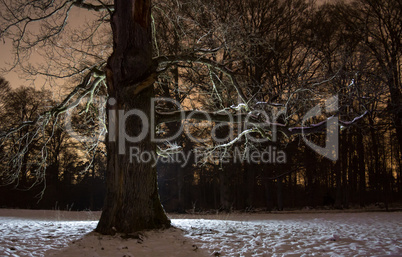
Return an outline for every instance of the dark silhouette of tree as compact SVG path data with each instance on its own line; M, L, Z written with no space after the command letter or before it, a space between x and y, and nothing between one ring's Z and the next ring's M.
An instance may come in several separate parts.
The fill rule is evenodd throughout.
M386 1L386 0L377 1L371 0L358 0L346 5L339 5L338 12L346 26L346 29L357 36L365 50L371 53L377 64L375 66L379 69L377 73L382 83L388 87L389 95L388 110L392 116L393 124L397 132L397 137L399 145L402 150L402 102L401 67L402 47L401 40L402 28L401 24L402 16L401 10L402 6L401 2L397 0Z
M0 119L3 120L3 115L6 115L4 108L5 108L5 102L8 96L8 94L11 90L10 86L8 81L7 81L2 77L0 77ZM3 128L5 124L3 122L0 126L0 131L2 131L6 128Z
M2 142L3 150L1 154L1 159L4 166L2 173L3 183L10 184L16 182L23 188L28 188L35 184L36 179L34 173L39 172L35 174L40 176L41 172L35 168L35 163L40 161L41 155L39 145L44 142L40 140L40 136L46 132L39 132L27 126L10 135ZM5 113L2 118L3 130L3 134L7 134L9 130L20 125L21 123L37 119L50 103L50 96L48 91L38 91L32 88L21 87L8 93L3 102L4 106L3 109Z

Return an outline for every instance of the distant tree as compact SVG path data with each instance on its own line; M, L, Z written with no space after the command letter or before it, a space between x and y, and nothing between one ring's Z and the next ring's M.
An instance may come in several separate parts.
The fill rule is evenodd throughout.
M21 87L7 92L7 97L2 101L4 114L2 115L3 135L6 140L2 141L3 150L1 153L1 158L3 166L2 175L3 183L11 183L15 182L20 183L22 187L30 187L36 180L35 175L36 163L41 161L42 155L38 147L42 142L40 136L44 136L45 131L39 131L27 126L9 134L6 132L18 126L22 123L31 121L37 119L50 103L50 94L46 91L38 91L32 88ZM43 174L41 170L36 170L37 175Z
M388 89L389 97L388 109L392 117L393 123L395 128L400 149L402 149L402 83L401 69L402 47L401 37L402 33L402 27L401 23L402 19L402 3L398 0L359 0L346 4L338 5L338 12L346 26L346 29L359 38L360 42L364 49L370 53L376 61L376 65L372 69L379 69L376 73Z
M4 79L6 78L0 77L0 119L3 119L3 115L5 115L4 106L5 108L5 102L10 91L11 90L9 82ZM2 128L5 124L2 123L0 129L0 131L4 129Z

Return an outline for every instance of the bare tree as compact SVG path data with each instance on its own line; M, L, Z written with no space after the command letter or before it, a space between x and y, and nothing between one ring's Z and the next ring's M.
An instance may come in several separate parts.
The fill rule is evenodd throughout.
M45 128L50 127L53 132L55 122L71 109L77 107L83 99L88 99L82 110L85 114L94 102L94 95L99 94L109 98L106 108L108 134L106 138L107 166L107 187L106 200L102 215L96 230L102 234L129 233L145 229L167 228L171 225L161 205L158 194L156 170L152 163L130 158L129 150L134 148L143 153L153 154L158 150L152 139L153 129L146 119L155 116L155 125L179 121L183 119L204 120L209 116L209 121L241 124L241 131L228 141L212 147L209 152L218 149L229 148L250 135L269 140L276 131L288 136L321 132L326 128L326 120L307 127L292 127L298 121L282 123L272 122L261 114L260 106L295 106L294 98L301 99L304 104L306 95L299 92L309 92L326 82L316 78L303 81L302 89L292 88L298 83L284 79L290 74L297 77L303 74L299 67L295 70L290 69L296 62L302 67L307 59L299 46L281 46L281 30L291 30L288 35L295 36L294 28L280 24L274 29L278 37L273 40L275 51L268 51L272 56L285 55L275 59L273 66L278 65L275 76L263 73L264 60L258 58L265 36L260 38L256 35L251 48L247 48L252 58L244 63L235 63L245 57L241 54L243 41L234 51L240 53L234 61L230 44L232 32L218 32L229 25L215 27L208 17L224 17L208 5L183 4L183 8L190 7L187 13L189 18L180 23L173 22L173 29L184 32L174 34L173 44L179 45L175 51L164 51L153 38L153 25L150 0L115 0L114 4L81 0L49 1L2 1L6 9L1 12L1 37L13 38L16 59L13 64L31 75L43 75L54 78L68 78L72 81L80 81L78 86L74 87L65 99L37 117L12 128L1 135L2 142L29 127L34 132L27 137L29 143ZM185 81L194 81L195 75L204 79L195 88L209 92L218 103L205 111L173 108L166 110L158 109L152 114L152 98L154 94L154 83L172 67L179 69ZM59 41L68 35L69 15L75 7L98 13L94 23L73 39L72 48ZM249 24L243 28L248 37L261 28L253 23L260 18L259 7L262 1L250 1L250 5L246 7L252 19L242 21ZM31 53L39 46L50 49L47 53L50 65L27 65ZM106 63L103 58L110 53L108 38L102 42L103 30L98 29L107 21L111 22L113 37L113 52ZM249 78L255 83L262 83L266 74L268 97L258 101L260 87L248 88L246 84ZM284 1L281 10L291 14L292 7L305 8L302 1ZM44 136L44 143L39 151L44 157L38 166L45 167L43 163L47 158L46 144L53 137L53 133ZM350 125L362 118L364 114L349 122L340 122L346 126ZM250 76L245 79L240 74L241 68L245 68ZM229 101L220 101L222 92L227 92ZM36 23L42 24L40 29L30 26ZM281 76L282 68L287 68L286 76ZM240 25L234 24L229 30L234 31ZM177 87L180 80L177 76L173 85ZM209 27L215 30L213 34L204 29ZM200 16L193 8L200 8ZM269 89L274 81L276 89ZM241 100L233 102L233 96ZM275 97L283 102L274 102ZM269 1L273 5L280 1ZM100 140L95 140L95 148ZM169 148L177 148L172 143ZM107 131L105 126L100 133ZM245 7L240 5L239 12ZM220 82L220 88L214 86ZM229 102L232 106L224 106ZM263 19L257 22L264 23Z
M4 103L8 96L8 92L9 93L11 89L8 81L7 81L2 77L0 77L0 117L3 117L4 113L5 115L4 110L5 105ZM4 125L3 123L2 125ZM0 129L2 129L1 127Z
M377 62L378 68L381 73L380 78L389 90L389 100L388 108L392 116L394 126L396 131L400 149L402 149L402 103L401 66L402 50L401 41L402 27L401 25L402 15L401 11L402 5L400 1L396 0L387 1L383 0L379 1L369 0L359 0L346 5L339 5L337 10L348 30L357 36L365 50L369 52Z

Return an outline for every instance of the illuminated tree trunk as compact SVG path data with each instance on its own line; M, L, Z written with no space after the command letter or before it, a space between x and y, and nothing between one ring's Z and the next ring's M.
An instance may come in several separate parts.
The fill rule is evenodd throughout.
M106 71L109 95L108 114L109 132L107 140L107 190L104 208L96 231L104 234L125 233L130 233L145 229L153 229L169 227L170 222L165 213L159 199L157 184L157 173L152 161L148 162L135 158L130 158L130 148L136 148L139 153L150 153L155 152L155 146L151 141L150 126L136 115L130 115L123 124L121 120L123 115L118 115L118 110L124 110L124 114L131 110L141 111L150 121L151 113L151 99L154 93L152 84L154 80L152 75L155 71L155 67L152 67L152 58L150 0L115 0L115 11L112 17L113 41L113 54L109 59ZM142 133L146 133L146 137L137 143L130 143L125 140L123 144L119 142L125 131L130 137L135 138Z

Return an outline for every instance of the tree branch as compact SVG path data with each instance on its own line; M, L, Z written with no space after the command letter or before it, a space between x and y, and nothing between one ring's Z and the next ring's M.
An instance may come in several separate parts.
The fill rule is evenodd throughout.
M162 112L156 111L155 115L157 124L163 123L176 122L186 119L191 119L215 122L242 123L249 127L254 127L258 130L254 131L259 133L265 137L264 128L270 128L269 130L275 129L289 137L293 135L302 134L311 134L321 132L325 130L328 122L336 117L332 116L325 120L318 123L303 127L290 127L284 124L267 122L259 119L257 116L251 113L243 114L245 113L236 114L217 112L209 112L193 110L182 111ZM346 127L350 126L357 122L367 115L369 111L365 111L362 115L356 117L351 121L344 121L340 120L338 121L339 125Z
M24 122L17 127L10 130L0 135L0 139L5 138L15 133L28 126L32 126L36 125L44 120L48 120L52 117L56 117L61 114L72 108L76 107L84 97L95 90L98 86L101 81L105 79L105 76L100 70L93 68L90 73L89 73L84 77L83 82L76 87L60 104L54 107L50 110L43 113L36 119L33 121L28 121ZM77 100L70 104L69 103L77 95ZM96 79L90 84L92 76ZM88 85L92 85L89 88ZM83 90L83 92L79 92Z
M171 65L177 63L183 62L187 62L203 64L209 67L211 67L223 73L229 77L232 83L243 103L247 105L249 101L246 96L241 89L241 87L237 81L235 73L222 64L220 64L212 60L198 56L186 55L180 56L162 56L154 58L154 63L156 67L163 65ZM248 105L246 110L249 110Z
M114 10L114 5L108 5L104 4L99 0L97 1L101 3L101 5L97 5L85 3L84 4L85 0L77 0L75 1L74 2L74 6L78 6L77 7L89 10L97 11L101 11L105 10L111 12L115 11Z

